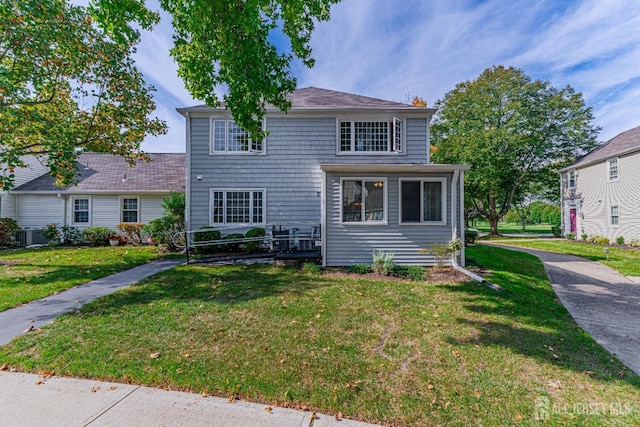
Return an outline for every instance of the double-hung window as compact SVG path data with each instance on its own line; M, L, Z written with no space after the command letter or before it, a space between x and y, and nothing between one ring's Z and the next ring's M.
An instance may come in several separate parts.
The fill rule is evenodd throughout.
M394 117L392 120L372 121L359 121L339 120L339 131L338 152L343 154L382 153L402 153L404 136L403 125L403 120Z
M211 217L210 221L211 225L238 224L245 224L249 225L258 224L264 224L265 220L264 210L265 204L265 189L211 189L210 194L210 207Z
M135 223L139 222L139 198L135 197L122 197L122 222L127 223Z
M446 179L442 178L433 178L429 179L400 179L400 222L403 224L446 224Z
M618 180L619 173L618 164L618 159L616 158L614 159L609 159L607 163L608 165L608 180L610 181L614 181Z
M342 214L341 218L343 223L384 223L387 217L386 210L387 201L386 188L386 179L380 178L366 178L362 179L350 178L346 178L341 180L342 202Z
M568 172L568 188L570 189L574 189L576 186L576 174L575 170L573 170Z
M89 198L74 198L73 201L73 214L72 212L73 218L73 223L78 224L89 224Z
M619 211L619 206L617 205L613 205L611 206L610 207L610 225L613 226L619 226L620 224Z
M231 153L235 154L244 153L263 153L263 141L253 141L250 137L249 132L242 128L232 120L218 120L212 119L211 146L210 150L212 154L220 154Z

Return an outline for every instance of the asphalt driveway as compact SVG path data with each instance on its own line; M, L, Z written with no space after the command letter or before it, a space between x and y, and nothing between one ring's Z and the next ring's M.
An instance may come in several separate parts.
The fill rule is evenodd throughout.
M495 245L506 249L524 252L537 256L543 263L548 277L558 297L581 328L586 331L601 345L637 374L640 375L640 284L602 264L579 257L505 245Z

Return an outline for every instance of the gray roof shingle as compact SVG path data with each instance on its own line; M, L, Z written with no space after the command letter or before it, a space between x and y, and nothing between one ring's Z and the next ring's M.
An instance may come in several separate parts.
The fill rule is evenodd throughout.
M43 175L14 189L13 192L53 192L66 194L97 193L110 193L155 192L184 191L186 178L185 169L186 158L184 153L150 153L151 162L138 161L134 167L130 167L123 157L105 153L82 153L77 161L79 175L77 184L62 188L55 186L55 179L48 174Z
M343 92L313 87L308 87L295 90L286 97L292 102L291 110L307 110L311 109L322 110L396 110L425 111L424 108L416 107L412 105ZM205 110L210 110L206 105L198 105L198 106L186 108L178 108L178 112ZM224 103L222 103L219 109L225 109ZM436 110L430 109L425 109L429 112L433 112ZM272 105L268 109L276 109Z
M585 155L569 166L563 169L564 171L581 167L608 159L614 157L631 153L636 151L640 151L640 125L627 131L621 133L593 150Z

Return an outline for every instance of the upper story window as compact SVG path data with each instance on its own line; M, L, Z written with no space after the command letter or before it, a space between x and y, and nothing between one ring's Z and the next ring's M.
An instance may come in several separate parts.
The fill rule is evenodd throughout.
M614 181L618 180L619 174L618 163L618 159L616 158L614 159L609 159L608 162L608 180L610 181Z
M404 179L400 180L400 219L402 224L422 223L423 224L446 224L446 194L445 190L446 182L446 178L431 178L427 179Z
M376 178L369 179L343 179L341 184L342 194L342 223L384 223L386 220L386 179Z
M211 144L210 149L211 154L220 154L231 153L235 154L246 153L263 153L263 141L254 141L250 138L249 133L238 125L232 120L212 120Z
M404 146L403 142L404 136L403 121L395 117L392 121L359 121L339 120L339 131L338 152L351 154L356 153L399 153L403 152Z
M573 170L568 172L568 188L570 189L574 189L576 186L576 174L575 170Z

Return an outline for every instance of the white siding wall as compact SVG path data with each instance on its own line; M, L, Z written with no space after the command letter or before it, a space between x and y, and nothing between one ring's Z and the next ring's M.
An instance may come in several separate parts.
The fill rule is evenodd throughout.
M15 172L15 177L14 188L38 177L48 172L48 169L44 166L33 156L25 156L21 159L28 165L26 168L18 168ZM16 196L5 191L0 191L0 217L9 217L17 220L16 203Z
M633 238L640 240L640 153L629 155L618 158L619 177L617 181L608 182L608 173L607 162L602 162L576 170L576 188L574 193L567 189L567 173L563 174L562 182L564 203L563 210L563 220L565 232L567 231L569 219L570 199L580 200L580 210L578 214L578 235L585 233L591 236L602 236L607 237L613 242L616 238L621 236L627 241ZM611 205L619 205L620 227L609 225Z
M54 223L62 224L64 219L64 199L55 195L20 194L16 196L16 207L17 215L16 219L19 225L23 228L40 228L47 224Z

